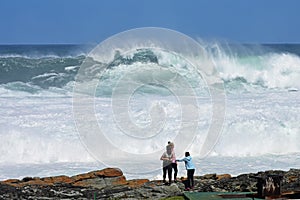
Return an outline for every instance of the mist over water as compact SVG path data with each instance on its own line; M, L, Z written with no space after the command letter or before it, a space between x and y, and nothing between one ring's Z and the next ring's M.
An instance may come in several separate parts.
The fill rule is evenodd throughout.
M153 76L153 69L166 80L174 79L174 70L187 80L198 96L198 108L201 112L198 124L198 132L188 148L196 159L198 173L230 173L235 174L273 168L286 169L299 166L300 162L299 130L300 112L300 95L298 91L300 87L300 45L233 45L213 43L206 43L204 47L215 64L224 83L227 95L226 104L226 117L224 127L218 142L208 157L198 160L197 155L209 128L211 116L211 107L207 87L205 83L186 62L171 54L145 49L135 51L129 56L117 56L102 76L101 82L95 92L95 112L98 121L107 136L113 143L124 151L135 153L141 153L151 151L161 151L168 140L173 140L180 121L180 106L189 106L180 104L170 91L160 85L146 85L136 90L129 103L131 120L143 127L151 123L150 111L157 106L162 107L167 116L166 127L161 137L161 142L149 145L145 142L131 143L122 137L112 118L111 97L116 82L125 74L130 74L133 80L144 80ZM80 140L73 117L72 99L75 77L84 59L97 63L93 58L87 58L87 46L24 46L0 46L0 111L2 115L0 119L0 134L1 138L0 155L0 179L61 174L71 174L105 167L89 153ZM144 175L151 178L161 176L159 157L152 160L145 160L143 165L157 165L157 171ZM130 161L121 161L117 167L130 169ZM180 157L185 152L175 152ZM170 62L172 66L165 66ZM186 85L177 85L183 88Z

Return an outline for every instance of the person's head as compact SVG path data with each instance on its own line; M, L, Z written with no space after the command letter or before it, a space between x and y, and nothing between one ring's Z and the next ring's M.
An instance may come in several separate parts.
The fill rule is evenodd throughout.
M167 153L170 154L172 151L172 149L170 145L167 145L166 148Z
M185 152L185 157L191 156L190 155L190 153L189 152Z
M174 143L172 142L168 142L168 146L170 146L173 150L174 146Z

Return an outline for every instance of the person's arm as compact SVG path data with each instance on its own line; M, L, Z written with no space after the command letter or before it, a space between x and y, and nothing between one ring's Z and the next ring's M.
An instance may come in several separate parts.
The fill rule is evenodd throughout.
M176 161L180 162L187 161L187 158L185 157L181 159L177 159Z
M160 159L160 160L164 160L164 155L163 153Z
M165 153L163 153L160 159L161 160L168 160L170 159L165 156Z

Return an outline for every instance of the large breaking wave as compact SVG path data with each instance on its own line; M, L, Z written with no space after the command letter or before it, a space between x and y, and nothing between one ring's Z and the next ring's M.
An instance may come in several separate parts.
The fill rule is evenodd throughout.
M300 59L298 51L288 52L280 46L255 46L227 45L215 43L205 44L207 52L214 62L216 66L228 92L250 92L257 89L285 89L296 90L300 88ZM52 90L62 92L58 89L66 89L69 93L72 84L81 64L86 58L93 62L93 58L88 58L83 53L77 54L72 54L68 52L57 54L51 53L51 51L44 55L34 54L34 50L31 55L23 53L15 54L4 54L0 55L0 82L1 90L8 90L26 92L33 94L37 94L43 90ZM143 50L138 50L130 57L122 57L116 52L115 60L110 65L108 74L112 76L118 77L127 72L125 66L137 66L141 63L146 63L159 65L170 61L177 71L181 69L187 79L191 80L195 79L183 63L168 54L164 54L145 49ZM139 74L145 78L148 74Z

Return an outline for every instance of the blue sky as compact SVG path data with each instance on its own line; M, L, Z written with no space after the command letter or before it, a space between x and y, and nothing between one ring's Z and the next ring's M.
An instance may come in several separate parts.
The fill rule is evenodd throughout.
M300 1L296 0L175 0L72 0L0 0L0 44L27 44L72 43L98 43L110 36L129 29L141 27L162 27L179 31L194 38L198 37L206 39L219 39L245 43L300 43Z

